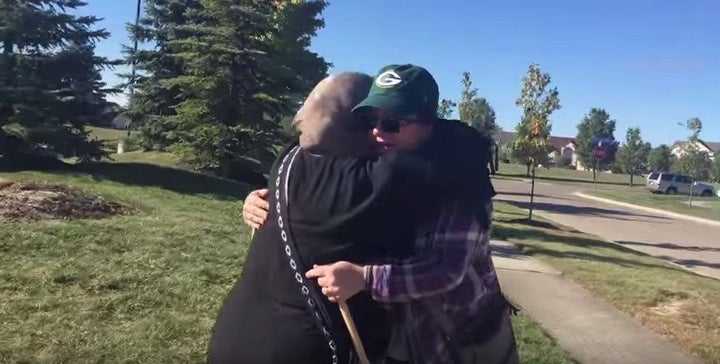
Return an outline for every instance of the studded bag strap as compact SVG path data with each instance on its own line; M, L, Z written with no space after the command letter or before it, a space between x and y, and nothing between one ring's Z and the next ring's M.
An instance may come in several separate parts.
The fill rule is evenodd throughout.
M300 256L289 225L288 206L288 184L291 168L301 147L296 146L287 153L280 163L275 181L275 195L277 218L281 239L284 245L284 250L293 278L297 282L299 290L305 300L306 305L323 335L331 352L332 364L338 364L339 360L337 341L332 329L332 322L329 314L323 302L323 298L316 284L304 277L305 268ZM348 357L349 362L354 364L357 360L354 353L351 349Z

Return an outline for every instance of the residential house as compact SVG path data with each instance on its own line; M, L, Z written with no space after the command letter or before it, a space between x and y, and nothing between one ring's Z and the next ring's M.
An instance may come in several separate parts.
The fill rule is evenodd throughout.
M720 142L707 142L702 140L698 140L695 145L699 150L707 152L713 160L720 152ZM685 148L688 142L686 141L676 141L671 148L671 153L677 157L681 157L685 152Z
M550 136L549 139L550 149L548 153L549 160L552 165L576 168L578 164L577 156L575 152L577 145L574 139L569 137ZM495 139L501 151L504 146L508 146L516 137L516 132L509 132L500 130L495 135Z

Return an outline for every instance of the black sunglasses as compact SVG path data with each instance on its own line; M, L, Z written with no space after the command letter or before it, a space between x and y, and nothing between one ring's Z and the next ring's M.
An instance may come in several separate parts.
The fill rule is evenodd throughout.
M412 123L421 122L417 120L413 120L402 118L382 118L370 113L365 113L367 114L358 115L358 121L363 128L363 129L368 131L377 128L382 131L388 133L398 133L402 127Z

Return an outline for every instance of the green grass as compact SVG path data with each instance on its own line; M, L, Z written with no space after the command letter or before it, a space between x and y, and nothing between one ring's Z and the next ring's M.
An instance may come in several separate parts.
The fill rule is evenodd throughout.
M536 168L536 178L546 180L561 182L570 182L575 183L579 182L594 183L592 171L583 171L561 168ZM527 178L526 173L526 166L517 164L505 164L501 163L498 173L499 177ZM597 183L604 184L629 185L630 176L625 174L616 174L597 172ZM635 184L643 178L636 176Z
M562 348L559 347L555 341L544 332L541 327L522 313L513 318L513 326L518 346L518 351L521 363L546 364L566 364L575 363Z
M249 239L248 229L239 222L240 200L247 191L246 186L180 171L150 165L102 164L87 167L87 172L75 171L61 174L27 173L0 174L2 178L45 180L70 184L136 209L138 214L106 220L0 224L0 331L0 362L152 362L203 362L208 334L222 299L241 270Z
M637 190L589 191L585 192L590 195L643 206L660 209L673 212L713 220L720 221L720 200L717 196L709 197L704 197L694 196L692 206L688 205L689 196L657 194L653 194L643 189Z
M499 202L496 206L496 221L494 232L496 238L513 242L524 248L526 253L543 259L572 279L587 288L596 295L612 303L621 310L636 318L645 325L682 347L685 351L710 363L720 363L720 281L696 275L665 262L582 233L538 219L531 223L526 220L526 211Z
M126 139L128 135L126 130L115 129L98 127L91 126L87 126L85 129L89 132L89 139L96 139L102 141L111 141L115 142ZM135 135L138 133L132 130L130 135Z
M113 154L109 156L114 162L121 163L145 163L159 165L169 167L178 167L181 163L179 157L169 152L148 152L134 151L132 152L128 152L121 154Z
M130 207L135 213L105 220L46 221L29 223L0 223L0 362L53 363L200 363L205 361L207 343L216 314L231 286L241 273L249 242L249 229L240 221L241 201L248 191L248 186L159 165L137 162L150 155L144 154L129 162L74 165L65 170L51 173L30 172L0 173L0 179L41 180L69 184ZM521 316L514 319L521 357L528 363L558 363L571 362L562 350L533 321Z

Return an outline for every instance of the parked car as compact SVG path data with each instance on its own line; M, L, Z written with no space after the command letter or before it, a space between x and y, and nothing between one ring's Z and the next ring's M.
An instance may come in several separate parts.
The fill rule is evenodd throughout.
M689 195L691 192L695 195L699 195L705 197L710 197L715 195L714 186L710 184L702 182L693 182L693 179L689 176L677 173L654 172L647 175L647 188L654 193L679 194L685 194Z

